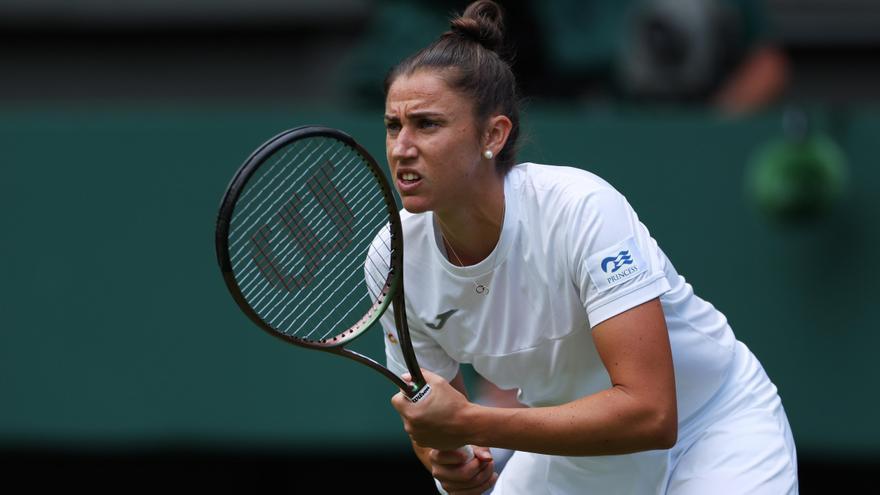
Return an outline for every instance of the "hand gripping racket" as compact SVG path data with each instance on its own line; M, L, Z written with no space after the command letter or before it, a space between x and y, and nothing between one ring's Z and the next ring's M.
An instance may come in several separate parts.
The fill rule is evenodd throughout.
M376 162L353 138L338 130L322 127L301 127L281 133L261 146L247 159L234 176L222 200L216 227L216 247L219 264L228 289L244 313L263 330L289 343L350 358L377 371L393 382L414 404L431 392L420 370L410 339L405 310L403 282L403 235L398 209L386 178ZM393 308L398 341L413 382L411 386L377 361L344 347L376 324L390 304Z

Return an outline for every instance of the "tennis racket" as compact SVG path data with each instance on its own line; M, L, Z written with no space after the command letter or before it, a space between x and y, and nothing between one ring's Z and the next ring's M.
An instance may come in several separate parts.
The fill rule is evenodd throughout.
M336 129L307 126L282 132L258 148L236 172L222 200L216 226L216 247L219 264L228 289L244 313L263 330L289 343L350 358L375 369L392 381L414 403L431 392L420 370L409 337L404 303L402 230L397 206L386 178L374 159L350 136ZM389 305L393 307L398 340L413 382L411 386L375 360L344 347L376 324Z
M285 131L266 142L250 155L234 176L222 200L216 226L216 248L219 265L229 291L241 309L259 328L291 344L344 356L371 367L390 380L415 404L431 391L420 369L410 339L405 310L403 280L403 234L397 205L384 174L369 153L345 133L331 128L307 126ZM413 384L409 384L373 359L344 347L374 326L389 307L393 307L398 342ZM462 450L472 457L472 449L466 445Z

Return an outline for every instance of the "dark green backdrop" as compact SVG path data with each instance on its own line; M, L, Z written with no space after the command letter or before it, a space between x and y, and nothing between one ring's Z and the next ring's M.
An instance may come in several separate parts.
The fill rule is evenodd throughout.
M253 148L278 131L308 122L344 128L378 157L384 156L381 115L285 110L234 110L137 108L40 110L7 108L0 111L0 161L3 173L0 200L0 445L126 446L183 443L327 448L368 445L403 451L407 444L388 400L394 389L383 378L348 361L287 346L257 330L233 304L217 271L212 238L216 208L230 176ZM849 155L850 195L828 216L806 226L776 227L754 211L743 195L744 166L760 144L781 135L777 113L743 120L722 120L702 113L532 109L528 113L523 159L580 166L602 175L626 194L660 244L697 292L727 314L738 336L755 351L779 387L801 451L869 455L880 453L880 425L876 421L878 369L874 361L880 343L872 313L878 302L875 279L878 272L880 169L877 164L880 112L870 109L828 116L820 108L815 114ZM381 350L379 337L367 343L368 353ZM342 380L347 373L357 374L354 383Z

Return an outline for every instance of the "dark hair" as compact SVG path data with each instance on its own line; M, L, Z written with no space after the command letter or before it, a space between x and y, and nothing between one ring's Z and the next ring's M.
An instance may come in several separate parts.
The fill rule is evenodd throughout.
M512 126L508 139L503 148L496 156L496 168L503 175L515 165L515 157L520 127L519 122L519 102L514 75L504 49L502 9L492 0L479 0L469 5L462 16L452 20L450 24L451 29L430 45L399 63L386 76L384 90L386 98L391 85L400 75L410 75L421 69L429 68L445 72L442 76L451 88L473 99L476 120L481 124L493 113L503 114L511 120Z

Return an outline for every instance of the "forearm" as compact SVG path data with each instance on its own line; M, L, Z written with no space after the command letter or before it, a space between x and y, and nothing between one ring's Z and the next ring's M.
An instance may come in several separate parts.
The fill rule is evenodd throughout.
M677 433L677 419L674 405L663 407L645 406L646 402L637 400L621 387L612 388L563 405L548 407L517 409L489 408L475 405L466 412L466 424L470 425L468 435L474 444L556 455L583 456L624 454L640 451L669 448L674 445Z
M607 371L611 386L607 389L565 404L555 406L528 408L491 408L472 403L450 383L446 383L441 377L426 371L425 377L432 387L432 393L418 404L409 403L401 393L392 397L392 404L401 415L406 432L420 445L442 450L451 450L466 444L558 455L581 456L614 455L673 447L677 438L678 425L674 369L668 334L659 298L655 298L593 326L592 335L596 349Z

